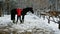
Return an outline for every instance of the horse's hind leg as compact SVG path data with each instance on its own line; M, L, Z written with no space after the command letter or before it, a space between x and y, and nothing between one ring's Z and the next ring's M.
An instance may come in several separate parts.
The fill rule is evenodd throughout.
M13 15L12 20L13 18L13 23L15 23L15 15Z
M16 24L18 21L18 17L17 15L17 19Z
M13 23L15 23L15 20L13 20Z
M49 15L48 23L50 23L50 17Z

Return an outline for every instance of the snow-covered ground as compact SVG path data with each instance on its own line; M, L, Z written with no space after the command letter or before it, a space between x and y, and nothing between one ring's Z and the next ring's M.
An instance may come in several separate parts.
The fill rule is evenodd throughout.
M29 14L25 16L24 22L25 23L21 24L18 22L17 24L13 24L10 19L10 15L4 15L4 17L0 17L0 28L5 27L11 26L13 29L17 29L16 30L21 32L22 31L28 31L37 30L41 30L45 31L52 32L55 34L60 34L60 30L58 28L58 24L53 22L52 21L49 25L48 23L48 19L47 21L46 17L44 21L42 17L40 18L33 14ZM42 34L41 32L40 34ZM50 32L50 34L51 34L51 33Z

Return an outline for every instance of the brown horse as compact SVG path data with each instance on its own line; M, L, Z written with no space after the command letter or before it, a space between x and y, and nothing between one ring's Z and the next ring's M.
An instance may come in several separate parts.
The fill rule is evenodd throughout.
M54 21L54 18L53 21L54 22L59 24L58 27L60 29L60 17L59 14L60 16L60 11L50 11L46 13L49 13L51 16L49 16L48 23L50 23L50 17L51 17L55 16L53 17L58 17L59 19L59 21L58 22Z
M51 14L50 15L51 17L54 16L56 17L59 16L60 12L58 11L50 11L45 13Z
M57 16L60 20L60 16L58 15L60 15L60 11L48 11L50 12L46 12L44 13L46 14L42 13L39 15L50 16L46 19L48 19L48 23L50 23L50 21L52 21L59 24L58 27L60 30L60 21L56 22L54 19L55 16L57 19ZM50 17L54 18L52 19L54 20L50 20Z
M59 14L60 16L60 12L58 11L48 11L50 12L45 12L49 14L48 24L49 22L50 24L50 17L54 18L54 17L58 18L56 17L60 18ZM54 19L53 20L54 22Z
M52 17L58 17L60 20L60 15L59 17L60 13L59 11L47 11L49 12L42 13L39 15L44 15L44 17L47 16L49 16L48 21L49 24L50 22L50 17L54 18ZM54 19L53 18L53 20L54 20Z

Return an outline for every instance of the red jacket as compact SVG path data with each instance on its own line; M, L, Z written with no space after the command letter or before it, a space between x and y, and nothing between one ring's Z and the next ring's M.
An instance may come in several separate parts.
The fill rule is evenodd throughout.
M16 10L17 12L17 16L21 16L22 9L18 8Z

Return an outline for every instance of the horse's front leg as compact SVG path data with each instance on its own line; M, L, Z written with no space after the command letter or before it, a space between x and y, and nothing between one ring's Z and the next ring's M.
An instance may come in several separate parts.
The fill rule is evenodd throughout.
M43 19L45 20L45 15L43 15Z
M26 15L22 15L22 24L24 21L24 16Z
M60 23L58 26L59 30L60 28Z
M21 16L20 17L20 23L22 23Z

